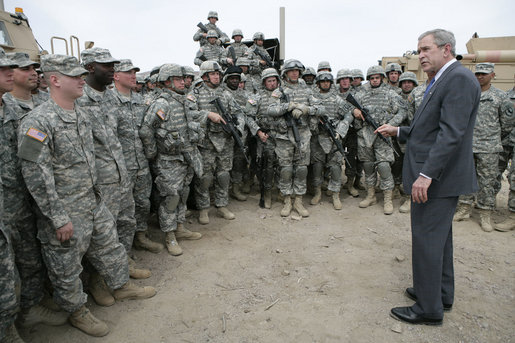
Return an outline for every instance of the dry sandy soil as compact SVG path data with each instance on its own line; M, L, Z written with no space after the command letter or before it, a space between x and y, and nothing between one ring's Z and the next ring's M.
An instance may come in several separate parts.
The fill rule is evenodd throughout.
M69 325L53 328L40 325L22 332L23 338L33 342L344 342L515 342L515 233L483 232L478 225L478 213L474 213L472 220L454 224L454 246L456 285L456 297L453 311L445 314L444 323L441 327L413 326L398 322L389 316L390 307L413 304L403 293L406 287L411 286L411 239L408 214L398 214L399 200L394 201L396 212L389 217L382 214L382 201L368 209L358 209L358 199L342 194L344 209L336 212L326 196L318 206L307 206L311 216L305 219L280 217L281 204L275 201L271 210L257 208L258 195L255 191L246 202L231 201L229 208L238 215L232 222L217 218L211 209L211 225L200 226L194 217L190 218L189 228L200 231L204 236L201 240L183 242L184 255L175 258L164 252L157 255L135 250L133 255L141 265L149 267L153 273L151 278L136 283L155 286L159 293L152 299L140 301L122 301L109 308L98 307L91 299L88 304L94 314L107 322L112 331L104 338L92 338ZM494 219L499 223L506 214L507 190L505 184ZM154 227L150 232L153 240L163 240L163 235Z

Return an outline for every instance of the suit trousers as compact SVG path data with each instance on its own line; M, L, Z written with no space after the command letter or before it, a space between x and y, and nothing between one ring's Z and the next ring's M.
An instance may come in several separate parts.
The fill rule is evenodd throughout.
M453 258L452 225L453 216L458 202L458 196L442 198L430 198L426 203L418 204L412 202L411 211L412 243L412 254L413 284L417 297L417 302L412 308L415 313L422 314L428 318L439 319L443 318L443 303L452 304L454 299L454 279Z

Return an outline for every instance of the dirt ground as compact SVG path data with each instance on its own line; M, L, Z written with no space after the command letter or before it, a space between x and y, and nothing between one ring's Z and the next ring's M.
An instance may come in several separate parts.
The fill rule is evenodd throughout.
M324 196L321 204L308 207L310 218L280 218L281 203L275 201L271 210L260 209L257 205L259 197L256 189L245 203L232 200L229 208L236 213L237 219L228 221L216 217L214 209L210 211L211 224L202 227L193 216L187 226L204 234L202 240L181 242L185 254L174 258L164 251L158 255L134 250L135 260L152 270L152 277L136 283L155 286L158 292L154 298L141 301L122 301L109 308L98 307L91 299L87 304L94 314L108 323L111 333L103 338L92 338L69 325L53 328L39 325L21 334L27 341L42 342L328 342L515 342L515 232L483 232L478 225L478 214L475 210L472 220L454 224L454 243L456 294L453 310L445 315L443 327L406 325L388 316L391 307L413 304L403 293L406 287L411 286L411 239L408 214L398 214L399 200L394 200L395 214L388 216L382 214L382 195L378 204L366 209L359 209L358 204L364 193L355 199L342 192L344 208L340 211L333 210L329 197ZM507 190L504 184L494 222L502 221L507 212ZM163 234L153 227L150 234L154 240L163 240ZM310 203L308 195L303 202Z

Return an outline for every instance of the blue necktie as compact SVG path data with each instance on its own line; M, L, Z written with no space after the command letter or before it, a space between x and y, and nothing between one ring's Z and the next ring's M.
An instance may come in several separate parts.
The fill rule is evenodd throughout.
M435 79L434 77L430 82L424 93L424 98L426 97L429 92L429 91L434 83Z

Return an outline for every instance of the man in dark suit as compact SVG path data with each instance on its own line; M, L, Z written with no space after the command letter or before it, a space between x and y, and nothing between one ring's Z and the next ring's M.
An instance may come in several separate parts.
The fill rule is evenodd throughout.
M406 295L417 302L411 307L396 307L391 310L392 317L403 321L415 324L442 325L443 311L451 309L454 298L454 280L452 234L452 221L459 195L474 192L478 189L472 151L472 137L480 96L480 87L472 72L462 66L455 58L455 39L453 34L445 30L437 29L426 32L419 37L418 45L419 59L423 70L428 74L435 73L436 75L428 86L423 100L414 116L411 126L399 128L384 124L376 131L387 137L398 136L398 141L408 143L403 166L403 185L406 193L411 195L413 204L411 213L413 286L406 290Z

